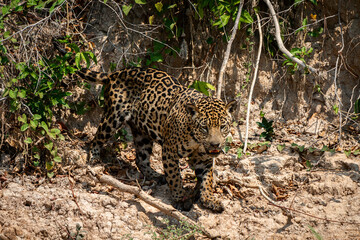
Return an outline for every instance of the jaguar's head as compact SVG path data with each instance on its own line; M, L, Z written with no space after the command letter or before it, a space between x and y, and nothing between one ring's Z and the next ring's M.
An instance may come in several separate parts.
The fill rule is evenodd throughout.
M192 103L186 105L186 110L191 116L193 124L191 134L194 140L198 143L203 145L207 154L215 157L221 153L226 137L230 131L230 127L232 119L231 114L235 109L236 105L236 101L232 101L226 104L222 101L215 98L207 97L208 98L203 98L194 104Z

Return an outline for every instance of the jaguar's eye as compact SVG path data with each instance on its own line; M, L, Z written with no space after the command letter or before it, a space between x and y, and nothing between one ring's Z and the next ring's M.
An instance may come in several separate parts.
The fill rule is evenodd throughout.
M200 124L199 129L200 127L200 131L204 133L208 133L208 128L206 124Z
M208 129L207 126L201 126L200 130L202 131L200 132L207 133L208 133Z
M221 131L227 131L228 129L228 125L226 124L222 124L224 125L221 125L220 129L221 127Z

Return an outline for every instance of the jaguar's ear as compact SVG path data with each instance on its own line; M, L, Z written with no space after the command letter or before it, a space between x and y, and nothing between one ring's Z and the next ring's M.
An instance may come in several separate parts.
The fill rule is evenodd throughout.
M199 111L198 106L197 108L194 104L190 103L186 105L185 108L188 113L192 116L192 118L196 117L199 113Z
M228 104L227 102L225 109L226 107L226 109L229 113L233 113L236 109L237 105L237 101L235 100L230 101Z

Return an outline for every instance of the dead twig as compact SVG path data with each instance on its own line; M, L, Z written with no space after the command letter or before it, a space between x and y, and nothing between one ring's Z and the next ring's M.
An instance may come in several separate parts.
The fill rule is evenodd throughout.
M336 17L338 15L336 14L334 15L328 16L321 19L315 21L315 22L307 24L308 25L304 25L296 29L292 32L288 34L284 34L283 36L290 36L294 34L295 33L300 30L308 27L311 26L315 25L323 21L325 21L330 18Z
M338 142L340 147L341 147L341 143L342 127L342 114L341 109L342 103L340 98L337 92L338 90L337 76L340 74L341 64L339 68L338 66L339 60L341 55L344 48L344 40L342 26L340 15L341 1L342 0L339 0L338 7L338 20L340 28L341 40L341 48L338 52L338 54L336 62L334 77L334 85L335 89L334 89L336 97L338 101L339 107L338 105L339 123L339 135Z
M139 187L131 186L123 183L114 178L109 175L102 174L100 171L95 172L93 169L88 166L88 171L92 176L97 178L99 182L110 185L114 187L123 192L126 192L134 195L148 204L158 209L165 214L174 218L179 221L184 221L184 220L192 225L198 225L196 222L184 215L173 207L169 205L165 204L157 199L149 195L145 192ZM215 238L220 237L220 235L216 234L209 230L202 228L201 229L204 235L212 239Z
M231 36L228 43L226 51L224 57L223 62L221 66L218 80L218 84L217 93L216 97L219 99L221 98L221 93L223 82L223 77L226 67L229 57L231 49L232 44L235 38L236 33L238 28L239 23L242 10L242 9L244 2L245 1L241 0L239 6L238 12L237 15L232 32Z
M309 69L312 72L317 74L321 76L325 76L325 73L319 72L320 71L308 65L304 62L297 58L292 55L289 50L285 49L287 48L285 47L281 37L281 32L279 23L277 18L276 13L273 6L270 1L271 0L264 0L264 1L267 5L273 18L273 20L275 28L275 37L278 44L280 50L288 57L294 62L301 66L301 67L305 69Z
M249 122L251 106L251 102L254 88L258 74L259 63L261 55L262 50L263 38L262 30L261 25L261 21L258 13L255 11L257 19L258 24L259 38L259 44L258 53L256 61L253 79L249 93L247 110L246 123L246 127L244 147L243 152L246 153L247 147L248 136L249 126Z
M68 177L68 181L69 179L70 186L72 193L72 194L74 201L79 209L80 213L83 213L77 201L77 197L75 195L73 187L74 182L72 181L75 181L71 179L69 175Z
M5 131L5 110L2 111L1 120L1 133L0 146L0 150L2 146L4 141Z

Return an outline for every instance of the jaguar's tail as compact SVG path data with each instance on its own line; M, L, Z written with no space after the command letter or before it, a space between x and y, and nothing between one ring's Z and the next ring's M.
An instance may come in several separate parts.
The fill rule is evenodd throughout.
M88 81L96 83L105 84L108 80L108 75L107 73L103 73L92 71L88 69L84 68L83 68L75 73L85 80Z

